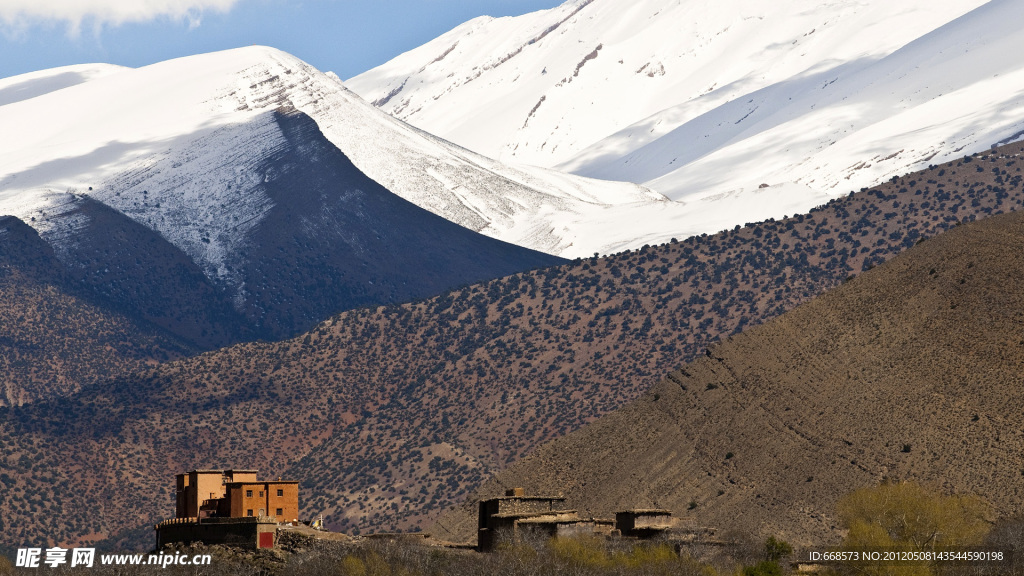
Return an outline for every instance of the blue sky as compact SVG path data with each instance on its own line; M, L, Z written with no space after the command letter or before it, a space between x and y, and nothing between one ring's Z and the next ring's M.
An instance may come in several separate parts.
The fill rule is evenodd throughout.
M92 62L104 62L136 67L176 57L256 44L272 46L293 54L323 71L335 71L343 80L378 65L437 36L463 22L479 15L501 16L516 15L557 6L563 0L476 0L469 2L454 0L0 0L0 78L51 67Z

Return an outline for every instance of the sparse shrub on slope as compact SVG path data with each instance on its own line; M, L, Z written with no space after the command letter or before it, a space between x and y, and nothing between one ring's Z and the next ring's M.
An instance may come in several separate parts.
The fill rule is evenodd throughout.
M837 543L846 535L835 511L838 500L847 493L885 478L940 484L948 492L981 494L1003 515L1019 514L1024 507L1020 486L1024 446L1017 424L1024 400L1020 367L1024 359L1020 310L1024 309L1024 214L1017 211L950 230L782 316L709 346L705 354L671 373L641 398L569 435L546 444L490 479L474 496L491 498L510 486L523 486L531 493L563 493L566 506L600 518L626 507L664 507L693 524L760 535L775 534L801 546ZM474 526L473 506L467 504L445 514L440 525L463 534ZM939 512L958 510L954 518L978 518L970 501L945 499L934 505L936 519ZM942 531L950 541L967 541L977 522ZM869 522L863 524L865 538L879 533L898 541L907 538Z
M350 311L326 321L304 335L285 342L243 344L103 384L70 400L10 412L0 422L1 454L17 454L0 461L0 471L16 479L12 490L53 494L42 501L66 521L58 527L45 523L31 502L18 496L0 504L5 527L0 539L70 541L95 531L116 538L171 513L170 487L173 474L190 467L246 466L301 480L303 513L324 515L330 528L356 532L426 529L439 511L462 501L485 480L546 441L568 433L633 399L683 363L705 354L711 344L787 311L917 243L959 223L1024 206L1021 184L1001 172L1020 170L1020 144L973 158L972 163L999 164L1004 185L996 183L992 171L976 173L958 161L835 200L807 214L516 275L466 287L420 302ZM737 453L727 466L742 466L754 456L731 443L716 454ZM687 496L697 514L709 509L715 496ZM817 487L820 475L803 471L796 485ZM84 490L53 490L62 482L88 487ZM21 454L32 454L32 470L18 463ZM728 391L716 382L708 396Z

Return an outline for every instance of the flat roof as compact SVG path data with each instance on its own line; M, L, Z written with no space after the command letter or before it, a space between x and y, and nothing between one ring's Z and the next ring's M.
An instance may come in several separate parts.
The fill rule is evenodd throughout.
M501 513L492 515L491 518L497 518L501 519L510 518L536 518L546 516L556 516L576 514L577 510L557 510L553 511L528 513Z
M648 515L671 515L671 511L664 509L633 509L631 510L625 510L616 512L616 514L625 514Z
M509 501L513 500L532 501L563 501L567 498L559 496L502 496L485 500L485 502L490 501Z
M258 470L238 469L196 469L188 472L182 473L184 474L201 473L206 474L210 474L214 473L218 474L222 474L226 472L241 473L258 473Z
M299 484L299 481L295 480L254 480L252 481L238 481L225 483L225 486L256 485L273 484Z
M564 517L554 517L550 518L542 517L538 517L534 518L527 518L520 521L519 524L592 524L595 522L591 519L572 518Z

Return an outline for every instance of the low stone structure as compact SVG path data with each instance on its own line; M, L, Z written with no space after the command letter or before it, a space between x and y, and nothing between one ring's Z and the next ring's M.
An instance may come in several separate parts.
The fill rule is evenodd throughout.
M574 524L581 521L574 510L562 509L565 497L527 496L522 488L515 488L507 491L505 496L479 501L478 532L478 550L485 552L492 551L497 544L496 536L503 531L513 535L524 529L536 530L556 535L561 531L575 530Z
M264 517L240 518L175 518L166 520L154 526L156 534L156 548L159 549L168 544L179 543L202 542L209 545L221 544L253 549L273 548L276 544L277 522L270 518Z
M658 536L675 527L677 523L669 510L659 509L635 509L616 512L615 527L623 537L650 538Z
M637 509L617 512L615 520L581 518L576 510L564 509L565 498L548 496L526 496L523 488L514 488L507 491L505 496L480 501L478 523L478 551L491 552L497 544L497 536L503 532L513 537L527 530L551 537L567 537L585 535L618 536L632 538L651 538L662 535L678 525L667 509Z

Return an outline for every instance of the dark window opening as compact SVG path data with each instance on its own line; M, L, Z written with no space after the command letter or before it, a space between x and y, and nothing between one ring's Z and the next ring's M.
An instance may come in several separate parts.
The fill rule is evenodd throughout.
M283 489L278 489L277 492L277 496L279 497L283 497Z
M252 517L253 515L253 510L251 509L247 509L247 516Z

